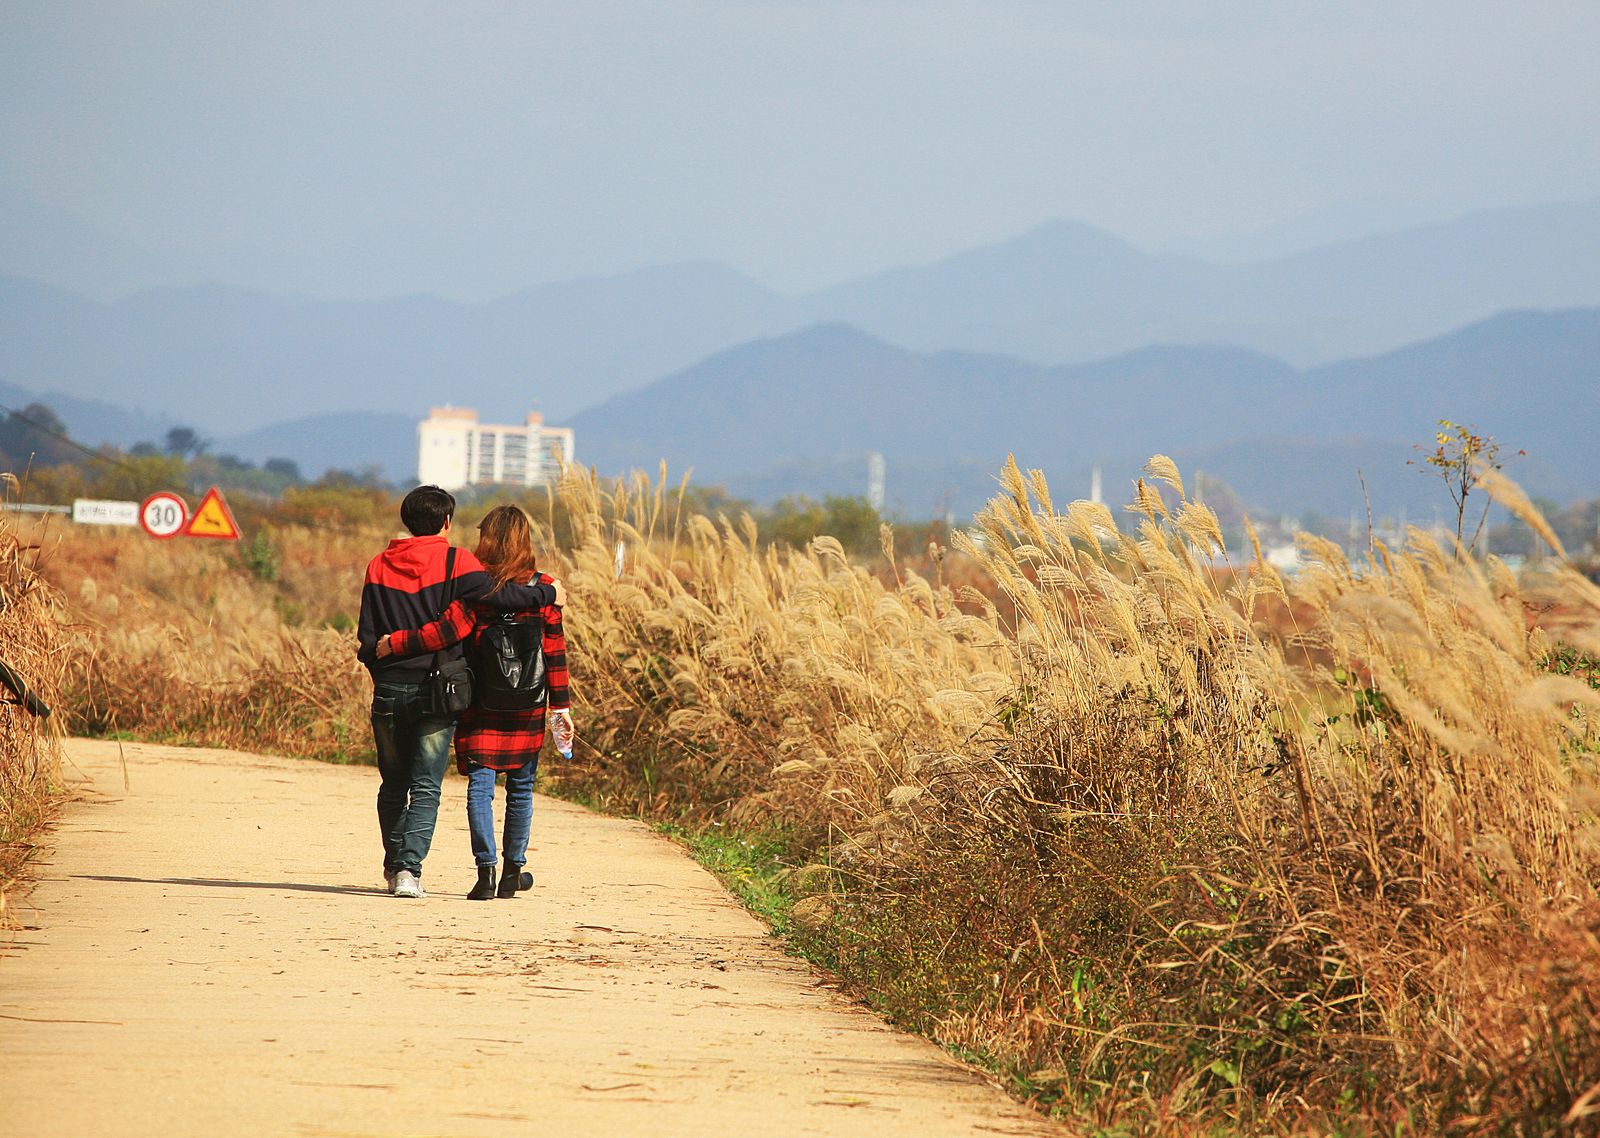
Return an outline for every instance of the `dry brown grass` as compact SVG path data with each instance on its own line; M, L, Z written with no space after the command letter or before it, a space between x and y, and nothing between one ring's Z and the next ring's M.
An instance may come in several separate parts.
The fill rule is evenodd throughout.
M688 517L663 478L607 486L574 472L554 503L530 503L547 524L545 565L572 587L568 629L585 762L561 775L568 791L655 819L778 835L795 862L786 878L801 941L889 1014L1010 1074L1019 1092L1114 1133L1212 1132L1593 1133L1600 1118L1600 858L1594 688L1548 664L1600 650L1600 591L1561 565L1520 581L1497 563L1467 563L1420 535L1355 567L1333 546L1307 537L1308 567L1292 581L1259 566L1217 571L1215 518L1184 495L1172 464L1154 460L1136 503L1137 532L1117 533L1102 506L1052 503L1043 480L1009 468L978 532L910 570L899 556L863 568L827 538L793 554L762 547L747 519ZM365 750L365 686L345 631L377 533L331 541L287 528L274 533L278 579L250 575L238 552L189 546L179 562L140 539L63 552L64 585L103 627L100 653L74 689L85 722L297 754Z
M1422 535L1356 569L1332 546L1307 538L1311 566L1292 583L1267 570L1219 576L1204 561L1221 544L1208 510L1183 498L1175 470L1159 462L1170 505L1152 480L1140 487L1138 533L1117 535L1101 506L1052 504L1043 481L1012 469L964 554L996 583L1017 615L1007 628L982 593L959 597L909 573L886 585L825 539L793 557L758 548L747 523L673 518L673 496L647 482L606 489L576 478L564 490L574 530L572 643L590 738L603 754L582 790L654 816L781 830L806 862L791 877L810 946L896 1018L1006 1068L1040 1101L1068 1100L1100 1125L1153 1130L1198 1117L1285 1129L1347 1114L1383 1128L1539 1134L1587 1124L1600 1069L1594 692L1541 670L1556 635L1593 646L1600 595L1566 568L1523 583L1497 565L1464 564ZM1564 627L1529 627L1528 613L1560 611Z
M45 570L74 603L79 623L65 684L70 729L91 734L128 733L148 738L346 761L367 757L372 747L366 722L369 687L354 657L353 621L364 563L387 539L382 533L326 534L296 526L258 529L247 544L182 541L157 543L136 532L76 530L45 546Z
M18 888L38 847L39 835L54 814L63 790L60 778L59 718L30 715L7 688L0 687L0 924L9 920L8 894ZM9 514L0 513L0 657L49 709L58 707L65 664L61 646L65 613L61 598L36 571L37 549L19 535Z

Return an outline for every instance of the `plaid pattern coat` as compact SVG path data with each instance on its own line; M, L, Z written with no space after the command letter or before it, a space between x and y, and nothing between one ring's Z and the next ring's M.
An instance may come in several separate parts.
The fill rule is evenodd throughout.
M473 764L498 771L517 770L537 758L544 741L546 706L523 711L493 711L473 705L461 714L456 725L455 742L458 769L465 774ZM501 611L484 601L471 602L455 601L437 620L418 629L390 633L390 647L397 656L409 656L434 651L457 640L465 640L468 658L472 658L484 626ZM544 621L543 647L548 689L548 708L557 710L570 708L569 678L561 609L550 604L537 611ZM553 578L540 573L532 584L550 584ZM523 610L525 615L533 615L532 610Z

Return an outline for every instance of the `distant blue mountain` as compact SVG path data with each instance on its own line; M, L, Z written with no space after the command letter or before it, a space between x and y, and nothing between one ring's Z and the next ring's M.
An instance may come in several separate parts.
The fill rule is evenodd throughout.
M1448 222L1349 240L1258 263L1220 265L1189 257L1151 255L1089 226L1056 221L994 246L965 252L929 265L894 270L827 290L803 301L811 318L846 321L904 347L922 351L957 348L1003 352L1041 363L1065 363L1097 358L1151 343L1219 343L1246 346L1305 367L1393 349L1505 310L1600 305L1600 200L1483 212Z
M578 460L608 474L668 465L762 502L790 494L863 494L868 452L886 455L890 504L909 517L973 512L996 491L995 477L1007 454L1046 471L1063 499L1087 494L1092 467L1102 468L1108 499L1120 501L1150 453L1170 453L1186 471L1228 485L1255 509L1295 515L1310 508L1337 517L1363 509L1361 477L1377 511L1422 518L1441 503L1442 488L1410 461L1441 417L1474 424L1505 444L1509 470L1533 493L1560 501L1600 496L1600 465L1594 462L1593 434L1600 421L1600 309L1505 313L1397 351L1303 371L1258 352L1238 348L1154 346L1080 365L1048 368L998 354L906 351L847 325L828 324L741 344L575 416ZM378 465L396 483L415 476L417 415L385 410L301 416L254 431L213 436L211 450L252 459L291 458L308 474ZM77 436L88 441L159 439L169 424L102 404L45 398ZM26 389L0 384L0 401L21 406L37 397Z
M308 478L316 478L331 468L360 472L376 466L388 482L401 483L414 479L417 465L417 418L409 415L365 412L337 412L280 423L235 435L203 437L210 454L228 454L258 464L273 458L291 458ZM83 400L55 393L37 393L0 380L0 410L20 410L35 402L51 408L74 440L94 447L107 442L125 450L139 443L162 444L168 431L188 421L150 415L103 401Z
M81 399L56 392L39 393L0 380L0 407L18 411L35 402L48 406L64 424L73 438L95 446L107 442L124 449L140 442L160 442L172 427L179 425L176 421L103 401Z
M1304 367L1386 352L1509 309L1600 306L1600 201L1494 212L1243 265L1218 265L1194 258L1152 255L1090 226L1064 221L926 265L895 269L802 297L783 297L720 265L692 263L543 285L489 304L459 304L421 296L362 303L326 303L211 285L157 289L105 304L14 276L0 276L0 374L24 388L119 404L223 436L298 417L362 410L421 415L435 402L474 406L488 418L517 419L535 407L554 423L737 345L828 323L849 324L889 344L926 356L946 351L1008 356L1051 367L1105 359L1157 343L1233 345Z
M418 463L418 420L416 416L379 412L336 412L323 415L308 416L213 441L213 453L232 453L257 465L271 458L289 458L296 462L305 478L315 478L333 468L360 473L375 466L383 479L398 485L415 481Z
M353 410L387 410L421 416L431 404L475 405L487 418L519 420L534 407L556 422L616 391L632 388L769 329L780 299L718 265L690 264L544 286L495 303L466 305L421 296L366 303L331 303L272 296L219 285L150 290L108 304L17 278L0 275L0 372L20 386L112 402L192 424L213 435L239 433L289 418Z
M1154 347L1083 365L1047 369L1003 356L908 352L843 325L829 325L745 345L585 412L575 419L581 460L609 472L655 467L661 459L739 494L769 498L781 493L863 492L868 451L887 456L890 490L908 510L936 500L968 513L993 493L993 476L1008 453L1059 478L1068 497L1086 494L1091 467L1103 467L1110 496L1119 497L1150 453L1163 452L1226 483L1252 504L1292 514L1310 508L1337 514L1362 504L1359 469L1379 509L1407 508L1420 517L1443 491L1407 462L1442 417L1473 424L1527 455L1509 466L1531 492L1559 500L1600 495L1600 467L1591 458L1600 417L1600 309L1507 313L1396 352L1307 371L1241 348Z

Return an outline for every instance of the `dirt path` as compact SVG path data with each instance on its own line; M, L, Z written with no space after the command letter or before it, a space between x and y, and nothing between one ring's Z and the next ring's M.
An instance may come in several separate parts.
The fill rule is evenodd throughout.
M836 995L813 969L783 956L763 927L676 847L641 827L541 797L535 809L535 890L512 901L466 902L471 876L460 780L449 781L421 902L394 900L380 888L373 771L220 752L126 744L127 790L117 743L76 741L68 770L91 780L84 801L69 807L41 883L20 911L26 926L0 948L0 1132L31 1138L142 1135L448 1136L549 1135L892 1135L1049 1134L1050 1129L924 1042L900 1035Z

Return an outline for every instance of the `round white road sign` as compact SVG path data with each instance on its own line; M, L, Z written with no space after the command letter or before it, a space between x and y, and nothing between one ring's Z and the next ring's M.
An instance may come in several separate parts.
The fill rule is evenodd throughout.
M158 492L145 499L140 509L139 522L146 533L155 538L166 539L174 537L182 531L188 519L188 507L182 498L171 492Z

